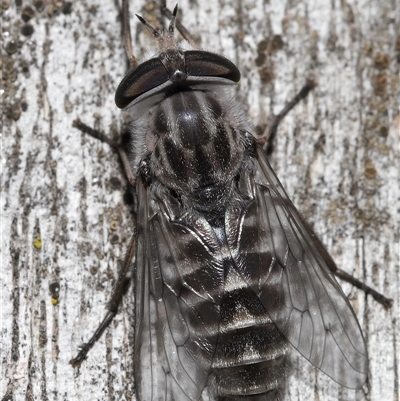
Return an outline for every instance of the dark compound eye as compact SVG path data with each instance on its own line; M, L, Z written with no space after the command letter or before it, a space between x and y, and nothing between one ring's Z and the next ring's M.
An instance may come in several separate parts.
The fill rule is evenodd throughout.
M154 58L143 63L127 74L121 82L117 89L115 97L116 106L122 109L134 100L143 94L167 82L169 78L166 70L160 59Z
M163 53L157 58L151 59L141 64L127 74L118 87L116 93L115 98L116 106L122 109L126 107L137 98L156 89L164 84L164 88L160 88L161 91L166 90L172 86L182 87L196 85L203 83L214 83L218 85L229 83L237 83L240 79L240 73L237 67L230 61L224 57L210 52L200 51L188 51L183 53L178 50L168 51Z
M240 72L236 66L231 61L224 57L210 52L200 51L187 51L185 54L186 66L188 75L191 76L202 77L200 76L208 77L223 78L237 83L240 79Z

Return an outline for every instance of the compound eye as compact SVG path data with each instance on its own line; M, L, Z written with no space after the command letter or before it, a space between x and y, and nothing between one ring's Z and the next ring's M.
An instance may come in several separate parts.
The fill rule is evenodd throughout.
M153 58L139 65L127 74L118 86L115 96L115 102L118 108L122 109L130 104L134 100L143 94L163 84L169 80L168 73L159 58Z
M214 77L227 79L238 83L240 79L240 72L236 66L231 61L224 57L217 54L204 51L186 51L184 54L187 73L190 76L203 77Z

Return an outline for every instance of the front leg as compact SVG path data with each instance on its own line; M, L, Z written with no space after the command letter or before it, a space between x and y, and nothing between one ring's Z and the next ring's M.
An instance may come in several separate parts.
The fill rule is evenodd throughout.
M88 342L82 345L81 349L77 356L69 362L74 367L79 367L89 351L105 330L113 319L117 312L120 303L130 280L129 272L131 268L132 261L136 248L136 230L133 235L120 272L118 276L117 282L113 290L111 300L108 306L108 312ZM79 118L73 121L73 126L77 128L84 133L109 145L113 150L118 151L127 179L134 188L136 184L136 178L133 171L127 154L122 143L118 143L113 140L103 133L90 127L82 123Z

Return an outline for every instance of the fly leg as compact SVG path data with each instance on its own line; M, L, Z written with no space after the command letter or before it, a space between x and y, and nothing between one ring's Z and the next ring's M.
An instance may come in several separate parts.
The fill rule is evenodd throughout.
M77 128L81 131L107 144L116 151L118 152L127 178L130 184L135 188L136 182L136 178L130 165L128 156L122 144L116 142L103 133L90 127L83 123L82 123L79 118L73 121L73 126ZM131 69L137 65L137 60L133 52L131 33L129 18L129 0L123 0L122 9L122 34L126 53Z
M123 146L110 138L101 132L92 128L81 122L79 118L73 121L73 126L77 128L81 131L107 144L116 151L118 152L127 178L130 184L135 188L136 182L136 178L130 165L128 156ZM122 34L126 53L131 69L137 65L137 60L133 52L131 33L129 18L130 15L129 10L129 0L123 0L122 9Z

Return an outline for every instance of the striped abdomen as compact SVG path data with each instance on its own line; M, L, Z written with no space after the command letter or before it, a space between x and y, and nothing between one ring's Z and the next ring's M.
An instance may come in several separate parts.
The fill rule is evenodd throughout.
M284 388L287 343L278 331L269 316L254 289L259 287L258 283L253 283L250 276L245 277L242 263L250 263L250 255L243 257L235 251L234 242L243 228L240 219L242 207L231 206L230 210L220 216L219 224L214 221L212 225L203 217L197 216L195 212L188 213L181 221L187 229L179 233L179 245L173 259L182 262L183 269L179 269L179 278L185 285L179 288L175 276L172 281L165 275L163 280L179 294L181 308L191 312L183 318L191 328L190 332L199 336L201 349L212 358L209 372L213 377L213 401L276 401ZM271 303L278 294L279 289L270 291ZM273 261L265 254L264 259L267 264ZM271 273L269 280L276 281L275 273ZM229 223L229 213L234 217L235 222ZM183 348L186 341L181 341ZM253 259L260 258L254 254Z
M218 401L229 400L268 401L276 400L284 387L285 370L286 342L279 333L272 322L256 294L246 285L235 269L231 268L226 279L225 292L221 306L221 316L218 341L215 356L213 362L213 368L216 378Z

